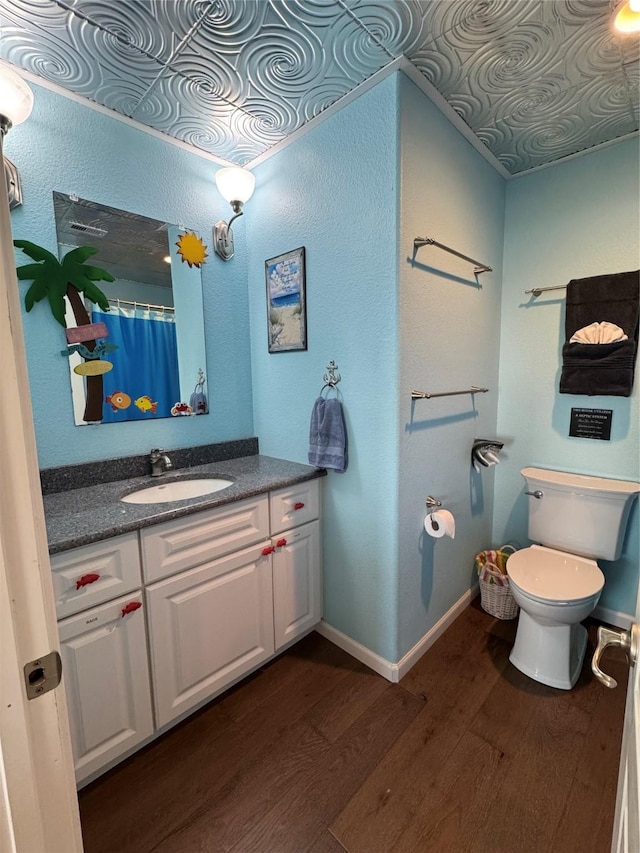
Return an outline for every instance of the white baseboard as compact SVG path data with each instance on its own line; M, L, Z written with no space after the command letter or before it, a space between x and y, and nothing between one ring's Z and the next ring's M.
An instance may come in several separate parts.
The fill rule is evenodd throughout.
M609 609L601 606L597 606L591 615L593 618L611 625L627 630L631 627L631 624L635 621L633 616L622 612Z
M441 618L402 658L396 666L398 673L397 681L404 677L420 658L435 642L479 593L479 586L476 584L463 595Z
M314 628L318 633L386 679L394 683L398 681L398 664L392 663L335 628L323 620Z
M478 594L479 590L477 585L466 592L441 618L402 658L399 662L395 663L389 661L335 628L323 620L315 629L317 632L392 683L397 683L415 664L419 659L435 642L447 628Z

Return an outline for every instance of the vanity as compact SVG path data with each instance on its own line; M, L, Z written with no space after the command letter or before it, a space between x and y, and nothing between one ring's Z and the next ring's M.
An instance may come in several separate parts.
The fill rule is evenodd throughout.
M256 455L200 465L163 476L162 483L216 476L231 480L232 485L210 495L158 504L125 503L121 498L142 487L156 485L162 478L139 477L48 494L44 498L63 665L63 679L68 701L77 783L85 784L163 732L309 632L321 620L320 478L325 472L303 465Z

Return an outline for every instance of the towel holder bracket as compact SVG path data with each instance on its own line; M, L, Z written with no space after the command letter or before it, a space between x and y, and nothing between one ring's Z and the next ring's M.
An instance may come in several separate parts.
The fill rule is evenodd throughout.
M333 359L332 359L327 366L327 373L324 374L323 379L323 385L320 394L326 388L331 388L335 389L336 385L341 381L341 376L338 372L338 366Z

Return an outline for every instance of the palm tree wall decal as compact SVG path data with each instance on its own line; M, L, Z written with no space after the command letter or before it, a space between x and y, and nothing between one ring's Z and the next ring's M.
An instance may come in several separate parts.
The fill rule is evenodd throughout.
M26 240L14 240L14 245L36 262L17 267L18 280L33 282L25 296L25 306L28 313L36 303L47 297L53 317L66 329L64 296L68 297L77 326L86 326L90 325L90 318L80 294L83 293L85 297L105 311L110 310L107 296L95 285L95 281L115 281L114 277L106 270L85 264L87 259L98 252L97 248L82 246L69 251L61 261L46 249ZM86 379L86 403L83 418L86 422L102 420L103 392L103 375L88 375ZM92 353L96 346L96 340L81 341Z

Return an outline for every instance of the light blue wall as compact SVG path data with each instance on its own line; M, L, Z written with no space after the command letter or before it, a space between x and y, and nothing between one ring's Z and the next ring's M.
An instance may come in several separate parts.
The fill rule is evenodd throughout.
M639 268L640 252L638 140L632 139L508 183L505 239L500 386L498 425L501 436L507 441L506 462L497 472L494 536L496 541L514 537L526 544L526 502L520 468L530 465L638 481L640 474L640 377L637 366L633 397L559 395L558 388L564 332L565 291L551 292L535 299L525 295L524 290L565 284L571 279ZM634 612L639 560L638 530L639 514L636 500L623 557L615 563L602 563L607 581L599 604L614 611ZM611 442L568 437L570 409L575 406L613 409Z
M57 254L52 192L75 193L80 197L195 229L211 247L211 225L219 218L229 219L230 209L216 191L214 176L217 167L213 163L83 105L32 84L36 103L29 121L14 128L7 137L5 151L21 170L25 205L12 211L13 238L29 239ZM236 258L225 264L211 250L203 271L208 386L211 415L202 417L77 427L73 423L68 365L59 353L64 344L64 332L53 319L45 302L37 305L23 319L40 468L145 452L154 445L172 448L246 437L253 435L250 354L243 220L234 227L238 249ZM29 261L20 251L16 253L17 264ZM28 283L19 285L24 294Z
M325 618L331 625L388 659L395 660L397 641L397 393L398 362L396 238L398 223L397 130L397 79L395 75L365 94L256 169L257 184L269 199L269 205L248 205L246 214L249 251L249 296L251 312L255 421L261 452L301 462L307 462L310 413L331 358L338 362L349 438L349 467L345 474L330 473L324 485L324 530ZM308 351L268 354L264 260L300 246L306 247L307 275Z
M470 450L475 436L495 438L497 410L505 181L465 139L425 95L405 76L400 74L401 160L401 224L399 253L401 365L398 433L400 444L399 541L399 657L406 653L476 581L472 559L476 552L491 545L494 468L476 474L470 466ZM431 539L423 531L426 495L436 496L456 516L456 538ZM413 257L413 239L425 235L493 267L493 271L474 277L472 265L432 246L424 246ZM412 389L435 392L461 390L474 385L490 388L488 393L411 401Z

